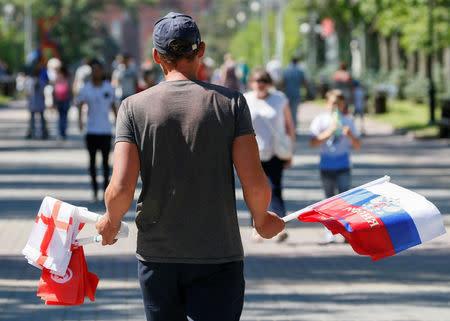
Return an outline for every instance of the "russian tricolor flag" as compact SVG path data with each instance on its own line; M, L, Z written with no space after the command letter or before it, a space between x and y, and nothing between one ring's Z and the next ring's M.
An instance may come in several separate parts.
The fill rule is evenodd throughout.
M319 222L326 226L333 234L342 234L357 253L363 255L370 255L373 261L393 255L411 247L425 242L446 233L441 215L436 206L419 194L389 182L390 178L386 176L382 178L317 203L284 217L285 222L297 217L302 222Z

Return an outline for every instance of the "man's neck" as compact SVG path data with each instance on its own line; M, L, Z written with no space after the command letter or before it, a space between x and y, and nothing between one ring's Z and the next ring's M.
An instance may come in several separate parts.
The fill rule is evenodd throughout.
M166 71L165 74L165 80L167 81L186 80L193 80L197 79L196 74L195 72L191 71L184 71L178 70L172 69L174 70Z
M166 81L187 80L193 80L197 79L196 75L197 75L198 62L194 62L183 60L178 61L176 66L164 65L163 63L162 65Z

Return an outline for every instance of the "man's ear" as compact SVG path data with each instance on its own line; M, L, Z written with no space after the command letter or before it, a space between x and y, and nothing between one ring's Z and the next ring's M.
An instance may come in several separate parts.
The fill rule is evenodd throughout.
M155 48L153 48L153 56L154 60L157 64L161 64L161 58L159 57L159 53L157 52Z
M204 42L201 42L199 46L199 48L198 55L196 55L200 58L203 57L206 49L206 46Z

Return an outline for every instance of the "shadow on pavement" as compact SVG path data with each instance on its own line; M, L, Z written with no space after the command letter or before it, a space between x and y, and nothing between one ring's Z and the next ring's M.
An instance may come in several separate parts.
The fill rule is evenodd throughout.
M392 305L414 305L447 308L449 303L448 292L436 289L420 289L421 286L430 286L450 282L448 271L450 264L450 250L426 249L417 249L410 252L374 262L367 258L354 255L284 257L280 256L273 257L249 255L245 260L245 272L247 284L244 314L270 316L280 312L276 302L283 301L284 313L292 316L313 313L320 313L321 306L328 305L323 313L333 313L329 306L338 305L341 309L364 305L385 305L387 309ZM107 320L101 316L103 311L108 311L108 320L125 320L135 314L143 316L140 293L136 275L136 260L133 254L122 256L87 256L89 270L99 276L100 280L109 281L119 281L118 285L110 285L103 289L101 283L96 295L96 302L77 307L45 307L36 294L40 271L28 265L21 256L1 256L0 279L16 279L19 285L11 287L0 286L1 311L0 319L11 321L28 320L65 320L64 315L66 310L76 311L80 320ZM311 291L311 285L319 287L323 285L330 286L340 284L343 289L338 293L318 291ZM254 291L268 282L273 285L270 291ZM23 280L35 281L34 285L20 286ZM354 289L366 285L368 290L360 291ZM288 287L294 282L300 285L294 289ZM127 282L128 287L120 286L120 281ZM34 313L39 313L39 319L33 317ZM344 289L351 284L353 288ZM302 304L297 309L296 304ZM302 292L302 283L305 288Z

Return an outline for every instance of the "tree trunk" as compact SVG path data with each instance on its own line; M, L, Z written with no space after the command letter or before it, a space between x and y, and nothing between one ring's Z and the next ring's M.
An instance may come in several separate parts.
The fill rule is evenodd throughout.
M390 38L390 51L391 65L391 69L393 70L398 69L401 67L400 64L400 56L399 47L398 36L399 35L395 34Z
M416 57L417 53L416 52L408 54L407 61L407 74L409 79L413 78L415 76L416 70Z
M425 77L426 76L427 66L427 58L426 54L422 51L420 52L419 53L419 63L418 72L421 76Z
M446 89L448 94L450 94L450 47L448 47L444 49L443 58L443 65L444 71L445 83L447 84L447 88Z
M390 70L389 69L389 63L388 50L388 46L387 39L383 36L380 33L378 37L379 41L380 63L381 70L386 71Z

